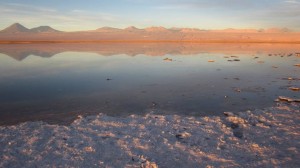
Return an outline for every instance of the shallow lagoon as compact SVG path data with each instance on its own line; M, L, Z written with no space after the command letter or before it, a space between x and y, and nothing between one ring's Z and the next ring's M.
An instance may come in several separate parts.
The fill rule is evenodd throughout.
M300 98L300 92L292 91L288 87L300 87L300 68L294 65L300 63L300 57L295 54L300 52L300 45L282 44L162 44L32 44L0 45L0 125L9 125L27 121L44 121L54 124L69 124L80 115L91 115L101 113L113 116L127 116L131 114L137 114L141 115L151 112L158 114L172 114L197 116L220 115L225 111L241 111L272 106L277 96L286 96L294 98Z

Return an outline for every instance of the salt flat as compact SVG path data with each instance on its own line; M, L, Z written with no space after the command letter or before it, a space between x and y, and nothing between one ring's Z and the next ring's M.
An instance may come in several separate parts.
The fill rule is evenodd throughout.
M298 158L300 149L299 104L293 103L289 104L283 103L278 103L273 107L237 113L225 112L223 116L199 117L184 117L176 115L158 115L151 112L144 116L132 115L128 117L111 117L101 114L84 118L80 116L69 126L50 125L42 122L28 122L17 125L0 127L0 167L117 167L292 167L298 167L300 163Z

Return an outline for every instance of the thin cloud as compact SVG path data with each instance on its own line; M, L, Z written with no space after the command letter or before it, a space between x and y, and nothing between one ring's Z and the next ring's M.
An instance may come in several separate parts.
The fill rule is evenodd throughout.
M289 27L299 30L300 26L300 0L253 0L251 1L233 0L170 0L162 0L163 5L153 7L157 10L166 11L180 12L182 13L189 12L195 15L198 15L199 20L207 18L212 20L212 22L215 20L222 21L225 26L230 27L234 27L238 25L242 25L246 28L253 27L257 28L262 27L266 28L271 26L272 27ZM232 23L236 23L233 26Z
M118 16L107 13L93 12L83 10L79 10L73 9L75 10L61 12L54 9L37 6L32 6L20 4L12 3L8 3L6 4L1 4L0 9L0 19L2 20L2 24L5 23L9 25L15 22L20 22L25 24L29 24L33 26L45 25L49 25L54 26L59 29L66 30L85 30L93 27L97 28L102 24L111 24L111 22L115 22L119 19Z
M22 4L16 3L8 3L4 4L1 4L7 7L8 8L16 9L20 9L26 11L32 10L36 11L47 12L56 12L57 10L49 8L47 8L39 6L34 6Z
M200 0L202 1L194 0L186 0L188 1L180 0L163 0L164 4L162 5L157 6L154 8L161 9L179 9L181 6L183 10L184 9L214 9L219 8L231 10L232 9L248 9L251 7L255 6L255 3L252 1L231 0L213 0L215 1L209 0Z
M296 4L300 4L300 2L295 0L288 0L283 2L286 2L284 3Z
M19 0L19 3L0 3L0 12L1 26L5 27L14 22L20 22L30 26L47 25L53 26L58 29L70 31L78 30L93 29L104 26L121 27L133 26L142 27L155 26L174 27L195 27L207 29L238 28L258 28L279 27L286 27L300 30L300 0L220 0L134 0L106 1L95 1L91 4L81 0L79 0L66 7L62 7L57 5L47 6L35 6L31 4L24 4ZM72 1L61 2L66 5ZM38 4L46 4L42 2Z

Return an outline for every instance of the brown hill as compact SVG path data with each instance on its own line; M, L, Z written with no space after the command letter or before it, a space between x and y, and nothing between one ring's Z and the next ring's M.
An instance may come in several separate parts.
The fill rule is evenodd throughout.
M18 23L15 23L10 26L1 31L1 32L6 33L15 33L26 32L30 32L30 29L29 29Z
M61 32L48 26L40 26L35 28L30 29L30 32L37 33L42 33L40 32L45 33L46 33Z

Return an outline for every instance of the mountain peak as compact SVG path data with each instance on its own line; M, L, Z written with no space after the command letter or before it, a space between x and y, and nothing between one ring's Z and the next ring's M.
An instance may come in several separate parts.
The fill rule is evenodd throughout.
M161 31L167 31L169 30L164 27L160 26L158 27L149 27L144 30L152 32Z
M54 29L49 26L41 26L34 28L30 29L31 32L38 33L42 32L47 33L55 32L59 32L59 31Z
M139 29L134 26L130 26L124 29Z
M14 23L9 27L23 27L21 26L25 27L19 23Z
M96 29L95 32L114 32L119 31L121 30L117 28L107 27L103 27Z
M126 28L123 30L133 31L138 30L142 30L140 29L139 29L133 26L130 26Z
M10 26L1 31L1 32L10 33L14 33L25 32L29 32L30 30L19 23L15 23Z

